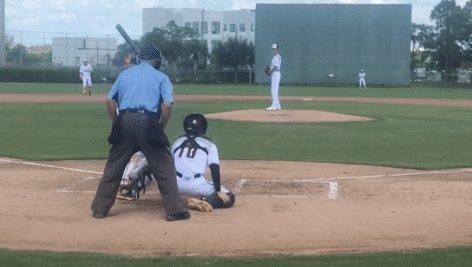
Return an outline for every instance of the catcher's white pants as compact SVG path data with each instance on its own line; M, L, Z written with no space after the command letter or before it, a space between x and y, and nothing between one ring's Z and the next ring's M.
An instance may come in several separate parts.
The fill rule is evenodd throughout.
M213 181L209 181L202 176L197 178L192 177L188 177L182 176L184 177L177 177L177 185L179 193L194 196L201 197L205 197L215 193L215 189L214 186ZM221 185L221 191L225 193L230 193L225 187Z
M365 79L360 79L359 82L359 86L362 87L362 86L366 87Z
M272 103L271 107L280 109L279 92L279 87L281 76L281 75L280 71L274 71L271 75L271 91Z

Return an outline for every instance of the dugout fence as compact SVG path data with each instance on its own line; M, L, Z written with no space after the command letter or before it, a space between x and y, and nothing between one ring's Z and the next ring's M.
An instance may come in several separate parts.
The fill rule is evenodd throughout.
M79 67L65 67L43 66L32 66L28 67L0 67L0 82L31 83L81 83L79 76ZM223 70L184 70L178 69L176 70L164 69L163 72L167 74L173 83L190 84L241 84L250 85L254 84L255 77L254 70L243 70L239 71ZM114 83L122 69L114 66L99 65L93 67L92 79L94 83ZM268 78L267 83L271 82Z

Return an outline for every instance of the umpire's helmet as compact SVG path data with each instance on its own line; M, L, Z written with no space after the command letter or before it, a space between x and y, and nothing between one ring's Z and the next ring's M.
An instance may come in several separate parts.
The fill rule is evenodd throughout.
M188 135L204 135L206 132L207 128L207 124L208 124L206 119L203 115L195 113L188 115L184 120L183 124L184 130Z
M155 67L158 71L163 61L163 57L159 49L156 47L152 45L148 45L143 48L139 54L139 58L142 60L148 61L149 60L156 60L156 65Z

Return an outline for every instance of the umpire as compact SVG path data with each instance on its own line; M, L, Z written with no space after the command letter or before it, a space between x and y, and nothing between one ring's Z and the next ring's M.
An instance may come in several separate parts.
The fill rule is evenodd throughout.
M124 170L131 157L138 151L142 151L148 160L150 169L157 181L165 210L167 221L173 221L189 219L190 214L183 205L178 193L174 162L172 156L167 147L170 146L164 130L171 117L173 102L173 87L167 75L158 71L163 59L159 50L152 46L146 46L139 55L140 64L121 73L108 94L108 99L106 103L108 112L113 122L112 131L107 141L112 145L106 165L91 207L95 218L105 218L114 203Z

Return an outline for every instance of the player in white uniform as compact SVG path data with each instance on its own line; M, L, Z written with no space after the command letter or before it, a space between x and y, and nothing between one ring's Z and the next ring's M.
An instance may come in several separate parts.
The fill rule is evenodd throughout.
M271 91L272 103L270 107L266 108L266 110L281 110L281 108L279 98L279 87L281 76L280 70L281 68L281 57L279 53L279 48L277 44L273 44L271 48L271 49L273 56L270 67L271 87Z
M92 66L88 63L87 59L82 60L84 61L83 66L82 64L79 71L80 75L80 78L83 82L83 93L85 97L86 95L87 89L88 91L89 96L91 96L91 91L92 83L91 74L93 70Z
M218 151L216 145L205 135L207 126L207 122L204 116L200 114L189 114L184 121L184 129L186 134L175 141L172 147L172 152L175 163L177 184L178 188L180 194L191 196L187 201L187 207L207 212L217 208L228 208L234 205L235 199L235 195L220 184L220 172ZM137 152L133 157L124 172L118 198L132 200L139 197L139 191L144 190L152 180L152 176L147 173L148 165L144 156L141 152ZM212 181L205 179L206 167L210 168Z
M360 90L362 90L362 86L364 86L364 90L366 90L365 74L362 68L361 71L358 76L359 78L359 86Z

